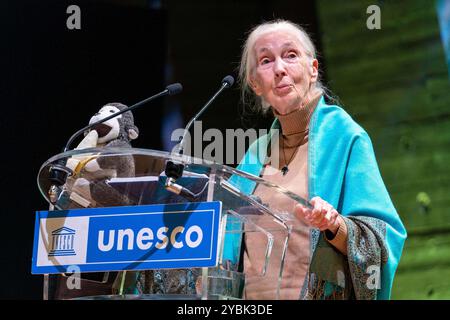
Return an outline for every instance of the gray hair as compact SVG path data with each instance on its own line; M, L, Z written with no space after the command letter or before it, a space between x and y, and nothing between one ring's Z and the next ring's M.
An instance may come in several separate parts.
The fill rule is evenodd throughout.
M239 71L239 81L241 89L241 99L244 106L249 105L251 109L264 112L263 113L267 112L270 108L269 104L261 97L256 96L249 85L250 75L255 71L256 63L256 57L253 53L254 46L257 40L265 34L277 31L284 31L294 35L302 46L306 54L312 59L316 59L316 49L310 37L302 27L289 21L280 19L263 23L255 27L251 30L243 47ZM323 94L327 91L318 78L313 89Z

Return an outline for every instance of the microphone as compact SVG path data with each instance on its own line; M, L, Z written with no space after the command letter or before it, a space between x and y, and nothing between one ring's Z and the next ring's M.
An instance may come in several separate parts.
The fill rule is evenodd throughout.
M206 188L207 184L205 186L202 191L201 191L196 194L186 188L175 183L177 179L183 175L184 165L181 163L177 164L169 160L166 164L165 173L167 177L164 185L166 190L171 192L182 196L190 201L194 201L200 197L203 192ZM231 87L234 83L234 78L230 75L228 75L222 79L221 86L217 92L216 92L196 115L189 121L184 130L184 132L179 144L178 154L182 155L184 151L185 138L189 130L192 125L217 97L224 89Z
M90 129L99 124L109 120L131 110L138 108L144 104L163 96L170 95L174 95L180 93L182 90L182 85L179 83L175 83L167 86L164 90L133 105L120 111L84 127L73 134L67 142L63 150L64 153L69 150L70 146L76 138L82 134L87 130ZM51 183L48 193L50 201L53 205L56 203L58 196L58 188L66 182L68 176L73 174L72 170L66 166L66 159L60 159L57 163L52 165L49 170L49 179Z
M195 193L188 189L178 184L174 181L182 176L184 168L184 164L177 164L171 161L167 161L165 171L166 177L167 177L164 185L166 189L171 192L181 196L190 201L193 202L201 196L208 186L207 182L200 192Z
M209 106L217 97L223 90L228 88L232 86L234 83L234 78L230 75L228 75L222 79L221 86L220 88L194 117L190 120L186 126L182 137L179 144L179 148L178 152L181 156L182 155L184 151L185 138L190 129L192 125Z
M109 120L118 116L125 112L130 111L144 104L162 96L169 95L174 95L180 93L182 90L182 85L179 83L175 83L169 85L161 92L143 100L131 106L109 116L105 118L90 124L74 133L69 139L63 151L64 152L68 151L70 146L75 138L79 136L87 130L99 124Z

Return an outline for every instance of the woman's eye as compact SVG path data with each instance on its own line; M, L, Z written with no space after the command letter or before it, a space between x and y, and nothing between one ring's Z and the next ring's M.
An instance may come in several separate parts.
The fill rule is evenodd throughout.
M269 63L271 61L267 58L265 58L261 60L260 63L262 65Z
M110 113L114 113L114 110L110 110Z
M297 54L293 52L290 53L286 56L291 59L298 57L297 56Z

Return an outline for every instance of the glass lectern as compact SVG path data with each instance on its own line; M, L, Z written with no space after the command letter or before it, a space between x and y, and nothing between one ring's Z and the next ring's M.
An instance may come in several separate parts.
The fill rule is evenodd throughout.
M266 299L282 299L280 292L286 260L289 254L288 241L292 233L309 233L309 229L292 215L294 206L299 203L308 204L303 198L265 180L230 167L195 158L158 151L139 149L92 149L70 151L56 155L43 164L38 175L38 185L42 194L50 204L51 210L64 210L78 208L91 208L205 201L221 201L222 207L220 226L218 263L216 267L201 268L142 270L134 264L129 270L101 272L90 272L77 275L80 284L79 288L70 287L70 281L74 275L68 269L61 273L44 275L44 299L251 299L252 286L262 285L269 294ZM190 197L172 192L168 186L167 166L168 162L183 165L181 175L172 181L190 192ZM51 170L60 163L72 164L70 172L64 184L55 188L49 178ZM283 200L283 208L273 204L269 206L259 194L269 194ZM94 160L104 165L101 170L89 169L89 163ZM133 164L125 170L121 168L124 163ZM51 187L53 200L48 195ZM58 264L58 256L53 259Z

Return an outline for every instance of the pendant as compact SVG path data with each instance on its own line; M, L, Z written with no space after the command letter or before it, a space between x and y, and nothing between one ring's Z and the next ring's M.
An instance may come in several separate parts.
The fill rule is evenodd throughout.
M283 166L281 170L284 177L286 175L289 170L286 164L285 166Z

